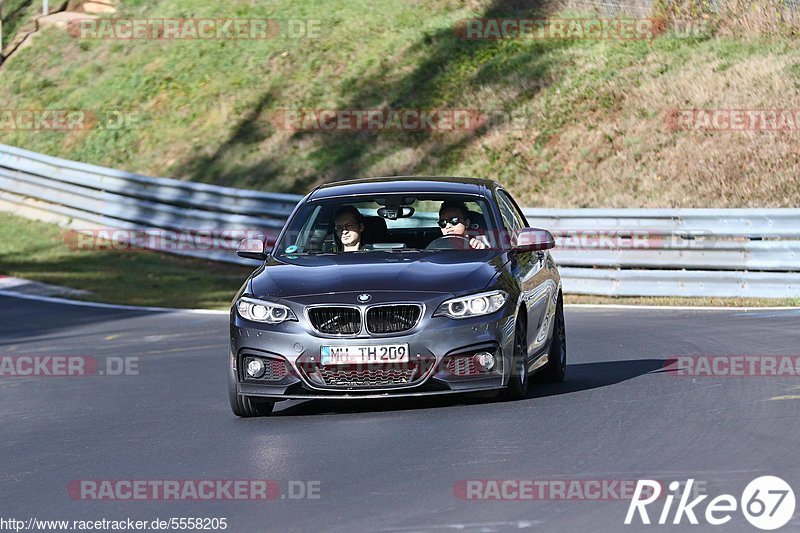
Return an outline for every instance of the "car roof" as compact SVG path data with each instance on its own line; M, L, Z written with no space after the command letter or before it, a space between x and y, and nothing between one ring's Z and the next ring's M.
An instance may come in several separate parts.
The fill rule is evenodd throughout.
M315 200L345 196L367 194L419 193L444 193L467 194L486 196L490 189L500 185L492 180L470 177L440 176L392 176L355 179L328 183L320 186L310 193L309 200Z

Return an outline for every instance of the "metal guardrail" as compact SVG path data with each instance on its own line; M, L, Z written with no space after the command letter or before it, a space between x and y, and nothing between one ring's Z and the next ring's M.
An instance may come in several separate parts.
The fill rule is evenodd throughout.
M179 254L243 264L253 263L237 257L234 252L238 243L237 234L258 232L272 238L276 235L300 197L296 195L269 193L161 178L153 178L116 170L52 157L0 144L0 209L16 212L23 216L55 222L79 231L97 228L114 228L145 232L163 229L161 247ZM228 249L202 250L182 248L180 242L168 243L172 234L178 242L182 233L198 233L210 230L219 234L230 233Z
M757 238L800 238L800 209L756 209L523 209L530 222L552 230L565 232L597 230L612 231L642 231L691 237L698 236Z
M561 265L575 266L733 271L761 271L790 272L800 270L800 209L596 209L560 210L528 209L526 215L531 226L547 228L556 235L559 246L556 256Z
M692 296L800 298L800 209L524 209L529 225L552 230L559 245L552 253L561 267L565 292L617 296ZM239 230L274 237L301 196L269 193L151 177L56 158L0 144L0 209L28 217L54 222L77 231L104 228L144 231L158 230L167 242L173 237L176 245L167 251L219 261L254 265L234 255ZM187 249L179 247L180 233L204 231L229 232L222 249ZM164 250L165 240L161 240L158 248Z
M557 247L553 254L560 265L566 291L573 293L618 296L652 296L796 298L800 296L800 209L524 209L529 225L548 229L556 235Z

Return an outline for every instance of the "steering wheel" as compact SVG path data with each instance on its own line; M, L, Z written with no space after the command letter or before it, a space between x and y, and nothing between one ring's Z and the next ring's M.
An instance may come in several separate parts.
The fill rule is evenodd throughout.
M469 237L462 235L452 234L450 235L444 235L431 242L426 248L428 250L460 250L471 249Z

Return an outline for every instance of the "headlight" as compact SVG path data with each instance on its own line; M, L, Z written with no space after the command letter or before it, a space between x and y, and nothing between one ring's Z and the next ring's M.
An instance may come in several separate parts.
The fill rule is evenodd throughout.
M507 300L508 294L502 291L493 291L447 300L440 305L433 316L446 316L454 319L467 318L491 314L501 309Z
M241 317L247 320L271 324L276 324L291 320L298 321L292 310L286 306L280 304L248 298L240 298L236 304L236 310Z

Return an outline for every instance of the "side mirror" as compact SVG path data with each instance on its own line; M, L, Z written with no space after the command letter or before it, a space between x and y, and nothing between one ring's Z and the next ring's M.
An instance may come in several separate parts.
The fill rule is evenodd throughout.
M515 233L512 237L511 243L513 251L523 252L542 251L554 248L556 244L553 235L547 230L535 228L522 228Z
M237 255L240 257L262 261L267 258L267 254L265 248L264 240L255 238L246 238L241 241L237 249Z

